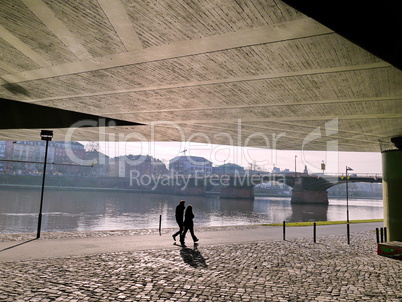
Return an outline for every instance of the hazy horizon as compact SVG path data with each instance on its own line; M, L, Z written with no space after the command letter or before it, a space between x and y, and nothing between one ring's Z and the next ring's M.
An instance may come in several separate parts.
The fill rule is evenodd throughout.
M209 160L216 166L226 163L234 163L246 168L250 168L250 164L265 171L271 171L273 167L277 167L283 170L288 168L291 172L295 170L295 163L297 172L302 172L306 165L310 173L318 173L322 172L320 164L324 161L326 165L325 173L331 174L341 174L345 172L346 166L352 167L353 171L348 173L378 174L382 173L381 152L346 152L334 151L278 150L250 147L244 147L224 145L178 142L153 142L149 143L133 142L126 142L122 143L114 142L99 142L100 152L112 157L128 155L149 155L161 160L167 165L171 159L177 156L183 155L204 157ZM84 145L89 142L80 142Z

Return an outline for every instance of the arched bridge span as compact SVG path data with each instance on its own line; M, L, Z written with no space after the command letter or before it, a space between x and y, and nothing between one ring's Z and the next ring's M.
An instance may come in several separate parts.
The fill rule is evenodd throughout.
M163 181L157 180L151 186L157 191L186 195L201 195L208 191L212 191L219 192L221 198L235 198L250 199L254 198L254 186L265 182L272 181L280 182L292 187L292 197L291 201L295 203L328 203L328 194L327 189L338 184L347 182L381 183L383 178L376 176L359 176L355 175L349 176L347 180L343 175L311 175L303 173L287 173L285 174L245 174L225 175L213 175L191 176L177 175Z
M292 187L292 197L291 201L294 203L328 203L328 194L327 189L336 185L348 182L353 183L382 183L382 178L377 175L371 176L366 176L348 175L348 179L342 175L311 175L303 173L287 173L285 174L253 175L243 176L239 175L231 177L227 186L221 189L221 198L235 198L235 196L247 196L252 197L253 195L251 188L258 184L265 182L272 181L280 182Z

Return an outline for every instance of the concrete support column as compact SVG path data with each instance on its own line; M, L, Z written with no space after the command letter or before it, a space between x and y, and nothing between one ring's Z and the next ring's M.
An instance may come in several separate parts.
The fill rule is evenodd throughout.
M328 198L328 192L326 191L319 191L299 190L292 190L291 201L291 203L313 204L327 204L329 203Z
M402 149L397 150L382 151L383 187L384 220L385 227L387 228L388 237L388 241L402 241Z

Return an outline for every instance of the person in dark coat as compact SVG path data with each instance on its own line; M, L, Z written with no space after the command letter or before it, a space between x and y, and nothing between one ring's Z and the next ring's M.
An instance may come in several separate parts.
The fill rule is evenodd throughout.
M183 224L185 205L185 201L183 200L182 199L176 207L175 214L176 221L179 227L179 231L178 231L174 234L172 236L174 240L175 241L176 241L176 237L182 233L183 231Z
M185 213L184 224L184 228L180 238L181 244L184 245L185 243L185 237L188 230L189 230L193 240L195 244L195 242L199 241L199 240L194 234L194 226L193 222L194 216L193 212L192 205L188 205L186 210Z

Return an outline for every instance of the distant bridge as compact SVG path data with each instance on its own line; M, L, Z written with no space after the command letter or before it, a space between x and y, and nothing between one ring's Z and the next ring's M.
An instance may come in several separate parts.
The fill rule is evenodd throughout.
M378 175L368 176L357 176L356 174L348 175L348 179L343 175L311 175L303 173L287 173L285 174L265 174L205 175L201 176L177 175L162 179L155 179L153 186L154 190L166 193L172 193L186 195L203 195L208 191L215 191L219 190L220 198L229 198L254 199L254 186L265 182L274 181L286 184L292 188L292 192L291 203L328 203L328 194L327 189L338 184L349 182L378 183L382 183L382 177Z
M287 173L285 174L255 175L250 175L248 179L244 179L240 176L235 176L229 180L230 182L227 187L222 188L220 196L222 198L235 198L236 196L246 198L254 198L252 187L262 182L275 181L280 182L292 187L291 203L328 203L328 194L327 189L336 185L348 182L377 183L382 183L382 177L377 175L371 176L366 176L348 175L348 179L343 175L311 175L303 173Z
M328 189L336 185L348 182L351 183L382 183L382 177L377 175L371 176L366 176L348 175L348 179L343 175L310 175L301 173L292 176L288 175L285 179L285 183L292 188L292 192L291 203L328 203Z

